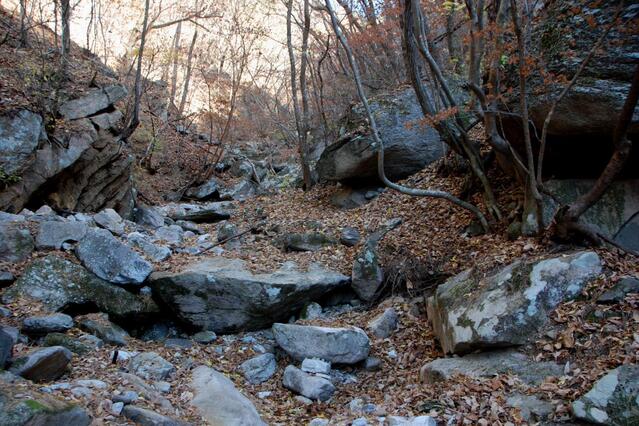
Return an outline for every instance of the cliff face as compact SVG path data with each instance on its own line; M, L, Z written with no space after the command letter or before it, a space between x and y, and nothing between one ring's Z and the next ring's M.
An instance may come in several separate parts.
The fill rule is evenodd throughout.
M85 212L113 208L125 217L130 215L134 204L131 171L133 159L120 139L118 132L122 115L115 107L115 103L126 96L127 90L117 84L100 89L93 89L82 96L63 103L58 110L64 119L57 121L53 128L45 130L42 117L26 109L12 110L0 115L0 165L2 184L0 188L0 210L18 212L25 207L38 207L45 202L55 209Z

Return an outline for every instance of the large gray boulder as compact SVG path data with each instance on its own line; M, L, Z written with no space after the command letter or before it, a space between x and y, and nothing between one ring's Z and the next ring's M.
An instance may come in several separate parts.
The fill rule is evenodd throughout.
M55 255L52 255L33 261L26 269L22 275L13 285L6 289L2 297L3 303L12 303L22 299L27 303L31 299L43 303L45 307L52 311L62 311L82 306L93 306L117 319L126 320L135 318L140 319L159 313L159 308L152 300L139 297L117 286L111 284L86 271L83 267Z
M60 400L50 395L22 386L0 384L0 424L9 426L33 426L37 425L48 426L58 425L73 426L88 426L92 423L92 419L83 408L65 401Z
M70 350L60 346L49 347L35 350L15 360L11 366L10 371L15 374L36 382L51 381L56 379L63 375L73 356Z
M224 188L216 178L212 177L207 181L200 185L196 187L189 188L185 193L185 197L197 200L204 201L219 199L220 195L220 191Z
M586 421L590 423L610 425L628 425L639 424L639 365L622 365L608 373L594 384L592 389L572 404L572 412L577 419Z
M239 392L227 377L213 369L205 366L200 366L193 370L193 378L191 384L194 396L191 402L205 421L213 425L238 426L261 426L265 425L251 401Z
M307 358L319 358L335 364L354 364L366 359L370 351L370 340L364 331L356 327L342 328L334 328L275 323L272 329L277 344L289 355L293 358L301 361Z
M480 378L489 378L501 374L509 374L518 376L523 382L529 385L539 385L548 377L558 377L563 375L563 366L550 362L535 362L523 354L510 349L466 355L462 357L440 358L425 364L420 371L420 380L429 384L447 381L459 374L475 379Z
M538 332L549 319L549 315L560 303L570 300L579 295L586 284L601 273L601 261L595 252L579 252L574 254L562 255L532 262L517 261L488 276L476 276L473 269L462 272L438 287L436 293L427 301L427 314L445 353L464 353L479 349L510 346L524 344Z
M269 327L273 322L286 320L292 315L296 314L307 302L317 299L335 289L347 285L349 281L348 277L336 272L327 270L317 265L311 265L307 271L301 271L293 264L287 264L282 268L271 273L255 274L248 270L244 262L238 259L218 258L207 259L185 267L183 271L177 273L159 272L151 274L149 282L155 296L174 312L179 319L192 326L218 332L232 332L240 330L254 330Z
M39 229L35 242L37 248L41 250L44 249L60 249L63 243L70 241L73 242L78 242L87 234L88 227L85 223L76 221L71 222L55 221L46 221L41 223Z
M326 401L331 398L331 397L335 391L335 387L330 381L325 378L312 375L305 372L290 364L285 370L283 376L283 386L303 396L312 400Z
M144 282L153 269L152 265L130 248L117 239L107 229L94 229L87 232L86 236L78 245L75 250L76 255L86 268L104 280L117 284L140 284Z
M122 235L125 229L124 222L121 216L114 210L110 208L107 208L94 215L93 219L97 225L103 228L108 230L114 234L118 235Z
M91 116L106 109L127 96L127 91L125 87L120 85L112 85L99 89L93 89L83 96L79 98L68 101L62 104L59 109L60 114L67 120L73 120Z
M34 250L34 241L29 231L17 225L19 223L0 223L0 261L9 262L19 262L28 258Z
M423 114L413 89L409 88L396 93L383 95L370 100L370 105L377 122L381 137L384 142L385 161L384 165L386 174L392 180L404 178L419 171L442 156L443 152L443 144L436 130L429 126L415 123L423 119ZM343 122L342 129L348 132L335 143L327 147L322 154L317 164L317 170L322 181L368 180L377 178L377 149L370 134L362 105L358 104L352 109Z
M43 129L41 116L26 110L19 110L0 116L0 175L8 177L14 176L19 177L28 164L41 139L46 138Z

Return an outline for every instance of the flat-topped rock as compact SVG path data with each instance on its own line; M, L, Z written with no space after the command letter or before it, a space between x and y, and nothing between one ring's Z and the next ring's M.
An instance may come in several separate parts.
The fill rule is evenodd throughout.
M64 401L47 394L24 387L19 387L0 383L0 424L15 426L56 425L73 426L89 426L93 421L85 409L75 404Z
M242 330L256 330L270 327L274 322L287 320L290 316L295 314L308 302L319 298L332 290L347 285L349 281L348 277L336 272L327 270L318 265L313 265L306 271L301 271L293 264L287 264L275 272L255 274L248 270L244 262L238 259L209 258L200 262L186 266L182 272L174 273L157 272L151 275L149 281L155 296L172 309L179 319L195 327L224 333Z
M572 299L579 295L586 284L601 273L601 262L596 252L579 252L572 254L560 255L536 261L517 261L488 276L476 276L473 269L462 272L438 287L435 294L427 301L427 314L445 353L466 353L478 349L513 346L524 344L538 332L548 322L551 312L561 303Z
M125 87L120 85L113 85L98 89L93 89L83 96L76 99L70 100L62 104L59 109L60 114L67 120L73 120L91 116L111 106L118 101L126 97L127 91Z
M50 221L46 221L41 223L35 242L36 248L40 250L45 249L60 249L64 243L69 241L74 242L80 241L86 234L88 227L85 223L75 221L73 222Z
M277 323L273 325L273 334L278 345L293 358L301 361L307 358L319 358L335 364L354 364L365 359L368 355L370 350L370 340L364 331L356 327L344 328L334 328Z
M74 324L73 318L68 315L60 313L48 315L27 317L23 320L22 327L22 331L26 334L45 334L53 332L64 332L72 328Z
M153 270L153 266L130 248L116 238L107 229L91 229L78 245L75 251L76 255L86 268L102 279L117 284L141 284Z
M117 319L142 318L157 314L159 310L158 306L148 298L142 298L118 286L113 285L95 276L81 266L55 255L50 255L32 262L18 280L3 293L2 299L3 303L11 303L21 299L32 299L41 302L51 311L63 311L76 306L91 305Z

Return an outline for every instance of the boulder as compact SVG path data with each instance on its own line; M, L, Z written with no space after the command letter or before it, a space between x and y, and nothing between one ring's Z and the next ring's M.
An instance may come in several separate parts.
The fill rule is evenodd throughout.
M384 274L379 262L378 249L379 243L384 236L402 223L401 219L395 218L385 223L376 231L368 237L364 246L356 257L352 269L352 281L351 286L359 298L366 302L371 302L378 297L384 282Z
M205 421L213 425L243 426L247 425L256 426L261 426L265 425L251 401L239 392L227 377L213 369L205 366L199 366L193 370L193 378L191 384L194 394L191 402Z
M624 425L639 424L639 365L622 365L608 373L594 384L592 389L572 404L572 412L577 419L586 421L590 423L612 425Z
M140 284L144 282L153 269L152 265L145 260L139 255L117 239L108 231L104 229L93 229L88 232L86 236L78 245L75 250L76 255L86 268L104 280L118 284Z
M10 370L13 373L35 382L51 381L56 379L64 374L72 358L72 352L65 348L60 346L54 346L35 350L15 360L12 364Z
M91 90L83 96L63 103L59 108L59 113L67 120L73 120L91 116L97 113L107 109L123 98L127 96L127 91L125 87L120 85L112 85L99 89L95 89Z
M445 353L466 353L474 350L525 344L548 322L550 314L558 304L572 299L579 295L586 284L601 273L601 261L595 252L579 252L533 261L517 261L487 276L477 276L472 269L464 271L438 287L435 294L427 300L427 314Z
M72 352L79 355L83 355L91 352L94 348L89 344L81 339L66 335L66 334L53 332L46 335L42 341L42 346L60 346L64 347L68 349Z
M217 228L217 233L216 237L218 242L222 242L239 234L240 232L235 224L231 223L225 221L219 224Z
M415 124L423 119L423 113L413 89L409 88L396 93L382 95L370 100L371 109L376 118L381 138L384 142L385 161L384 166L386 174L392 180L401 179L419 171L443 155L443 144L436 130L427 125ZM317 170L321 181L377 180L377 149L368 127L362 104L354 106L344 120L342 128L348 132L335 143L326 147L317 164Z
M399 322L399 318L396 311L392 308L388 308L381 314L376 317L368 323L368 327L371 331L374 336L381 339L384 339L388 337L395 331L397 327Z
M22 386L0 385L0 424L10 426L60 425L73 426L89 426L93 421L85 409L71 403L57 399L50 395L33 390Z
M233 200L238 201L242 201L246 200L255 196L257 191L256 186L251 180L247 179L243 179L243 180L229 188L225 188L220 190L220 199L222 200L229 201Z
M247 381L252 384L258 384L266 381L272 377L275 373L277 365L275 357L272 353L264 353L266 354L259 355L244 362L240 366L241 369Z
M121 413L128 419L136 424L143 426L187 426L187 424L182 422L160 414L154 411L134 405L125 405Z
M303 396L312 400L326 401L331 398L331 397L335 391L335 388L331 381L321 377L311 375L303 371L292 365L286 367L283 376L283 386Z
M128 371L146 380L164 380L170 377L176 370L174 365L167 361L155 352L143 352L131 358L128 364Z
M534 362L525 355L513 350L499 350L489 352L466 355L462 357L440 358L425 364L420 371L420 381L430 384L446 381L458 374L474 378L489 378L501 374L510 374L518 376L523 382L529 385L539 385L548 377L558 377L563 375L563 366L550 362Z
M312 358L307 358L302 361L301 370L308 373L313 373L330 374L331 370L331 363L323 360Z
M228 202L211 202L200 204L167 204L159 209L165 215L174 220L183 220L198 223L212 223L229 219L233 208L232 204Z
M124 222L121 216L114 210L110 208L107 208L94 215L93 218L94 222L99 226L110 231L112 233L118 235L122 235L125 230Z
M292 233L284 235L281 239L282 248L287 251L310 251L312 252L317 251L327 246L335 244L335 241L331 238L323 233L319 232L315 232L311 233L307 233L303 234L299 233Z
M605 292L597 298L597 303L618 303L624 300L626 295L630 293L639 293L639 279L632 277L623 277L615 286Z
M307 358L319 358L335 364L354 364L365 359L368 355L370 350L370 340L364 331L356 327L344 328L334 328L275 323L272 329L277 344L289 355L293 358L301 361Z
M215 199L219 199L220 195L220 191L223 187L216 178L213 177L204 183L196 187L190 188L185 192L185 197L201 201L206 201Z
M24 170L32 160L32 155L37 148L40 140L47 138L42 125L42 119L40 115L31 112L27 110L17 110L0 116L0 175L3 179L7 179L20 176Z
M59 250L65 242L78 242L87 234L88 226L84 223L75 221L71 222L51 221L45 221L40 224L39 230L35 240L36 248L40 250L45 249L50 249Z
M63 311L84 306L92 306L120 320L125 320L135 318L139 320L157 314L159 310L158 306L151 300L141 298L119 287L113 285L88 272L81 266L54 255L50 255L32 262L17 281L3 293L2 298L3 303L11 303L21 299L32 299L43 303L45 307L52 311Z
M154 229L164 226L164 217L156 208L149 206L138 204L134 210L133 215L135 222L141 225Z
M169 258L172 253L169 247L154 244L142 234L138 232L134 232L127 235L127 241L131 246L139 249L150 259L155 262L161 262Z
M129 338L128 333L120 327L110 321L108 315L103 313L99 313L95 314L88 314L77 318L78 323L80 328L87 332L92 334L108 344L119 346L125 346Z
M120 123L124 115L118 110L112 112L108 112L100 114L90 117L90 121L99 129L104 130L117 130Z
M230 259L215 257L187 266L179 273L159 272L151 275L150 282L154 295L169 307L179 319L192 326L223 333L245 330L255 330L269 327L273 322L286 320L292 315L296 314L308 301L317 299L335 289L345 286L348 282L348 277L313 264L307 271L301 271L293 264L286 264L283 268L271 273L255 274L248 270L244 262L238 259Z
M19 262L28 258L34 250L34 242L29 230L21 228L14 223L0 223L0 261L9 262Z
M352 247L356 245L360 242L361 237L359 232L356 228L350 227L344 227L341 232L340 237L340 243L348 247Z
M37 335L42 335L55 332L65 332L72 328L74 324L73 318L68 315L60 313L41 316L33 316L25 318L22 323L21 331L26 334Z
M163 241L172 245L178 245L182 243L184 236L184 231L182 227L178 225L171 225L169 226L163 226L155 230L154 235L154 241Z
M629 250L639 251L639 179L615 181L598 202L591 207L580 217L580 221L587 223L607 237ZM550 180L544 183L545 187L563 204L569 204L589 191L594 184L595 180L583 179L567 179L563 180ZM559 205L549 200L545 205L543 217L545 225L549 226Z
M210 331L202 331L195 333L192 337L192 339L197 342L203 344L209 344L213 342L217 339L217 335L214 332Z

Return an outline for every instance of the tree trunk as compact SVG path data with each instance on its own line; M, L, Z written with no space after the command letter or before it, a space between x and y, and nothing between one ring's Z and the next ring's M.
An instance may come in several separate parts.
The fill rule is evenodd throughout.
M26 0L20 0L20 47L24 48L28 46L27 22L27 11Z
M123 131L121 135L122 139L126 140L131 136L138 126L140 121L139 120L142 91L142 67L144 51L146 41L150 0L145 0L144 16L141 34L139 51L138 52L136 76L135 81L135 88L133 108L133 112L128 125Z
M302 121L303 119L300 110L299 102L297 96L297 80L295 55L292 42L292 6L293 0L287 0L287 44L290 66L290 78L291 90L297 133L297 138L298 152L303 173L305 190L310 188L310 169L306 154L305 138L306 128ZM308 0L305 0L305 11L308 6ZM308 34L302 38L306 37L307 41ZM305 23L306 21L306 12L305 14Z
M63 75L67 76L68 64L68 57L70 49L71 44L70 35L70 19L71 11L70 4L69 0L61 0L60 12L61 14L61 25L62 29L61 33L61 66Z
M177 87L178 62L179 56L179 52L181 33L181 21L177 25L175 33L174 38L172 53L173 68L172 72L170 94L170 104L174 106Z
M189 89L190 81L192 70L192 62L194 49L196 42L198 34L197 28L193 35L188 54L186 75L179 108L179 115L182 116L184 112L185 107Z

